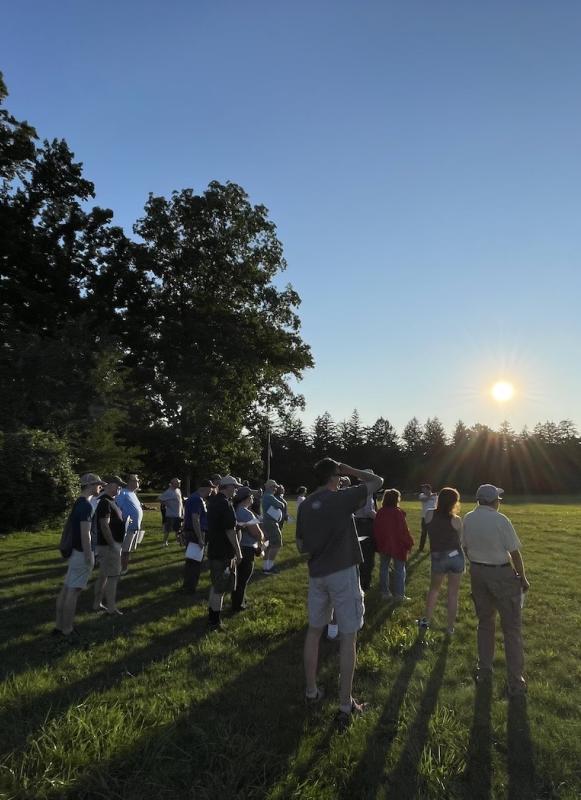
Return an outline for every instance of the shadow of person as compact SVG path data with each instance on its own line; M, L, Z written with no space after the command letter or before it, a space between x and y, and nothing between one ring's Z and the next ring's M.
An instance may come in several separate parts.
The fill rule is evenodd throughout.
M507 735L508 800L533 800L537 796L535 792L535 761L527 709L527 699L525 695L519 695L508 699Z
M423 635L419 634L404 658L404 662L385 702L383 710L367 741L367 748L353 772L344 793L344 797L374 797L378 788L384 780L384 766L387 755L397 735L400 713L410 682L417 664L424 654L425 650ZM362 787L365 787L365 794L361 795Z
M489 800L492 786L492 759L491 755L492 739L491 714L492 696L492 680L486 680L476 684L472 725L470 732L465 778L466 782L463 795L466 800Z
M429 724L436 707L439 692L444 676L450 641L446 636L443 643L425 688L415 719L409 727L405 743L396 767L387 777L388 793L401 800L413 800L416 796L418 785L418 766L429 735Z

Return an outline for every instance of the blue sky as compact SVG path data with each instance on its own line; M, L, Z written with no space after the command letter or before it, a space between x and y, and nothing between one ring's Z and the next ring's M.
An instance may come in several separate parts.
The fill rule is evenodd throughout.
M10 92L9 110L34 124L42 137L65 137L97 187L97 203L114 209L117 221L129 232L150 191L162 195L189 185L200 191L213 179L240 182L254 202L265 203L278 227L289 266L284 276L302 296L303 336L312 346L317 365L298 386L307 399L306 422L327 409L340 420L357 407L366 423L382 414L399 429L412 417L438 416L450 430L457 419L496 425L505 417L518 429L541 420L571 418L580 424L581 254L581 4L569 0L471 3L445 0L320 0L199 0L47 3L36 0L4 10L1 67ZM515 399L499 408L486 390L500 376L515 383Z

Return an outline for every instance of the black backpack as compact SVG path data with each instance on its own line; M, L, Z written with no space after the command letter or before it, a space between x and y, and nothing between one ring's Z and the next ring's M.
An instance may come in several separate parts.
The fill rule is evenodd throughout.
M74 512L79 503L82 498L78 498L75 502L64 525L59 545L59 550L63 558L66 559L70 558L73 548L73 525L72 521Z

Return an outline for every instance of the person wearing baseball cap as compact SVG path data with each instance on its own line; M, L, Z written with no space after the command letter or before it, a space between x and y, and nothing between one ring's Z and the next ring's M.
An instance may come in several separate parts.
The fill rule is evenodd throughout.
M97 552L99 559L99 576L95 585L93 608L94 612L122 615L122 611L118 609L116 600L117 588L122 569L121 562L122 545L125 537L126 527L121 508L117 505L116 500L122 487L126 486L125 482L116 474L105 478L103 490L95 512L97 533Z
M209 596L208 623L209 630L218 632L224 629L221 618L224 593L231 592L236 588L236 570L243 557L236 529L236 514L231 501L237 490L242 486L232 475L226 475L220 479L217 493L208 504L207 514L208 534L207 538L208 546L207 554L210 570L211 587Z
M207 505L208 499L216 487L213 481L206 479L199 482L195 491L186 500L184 512L184 535L186 543L186 549L184 565L183 591L190 594L195 594L196 592L201 570L201 560L207 537ZM198 546L190 548L190 544Z
M86 473L80 476L81 493L75 502L69 516L67 524L72 532L72 550L68 559L68 567L63 586L58 597L56 607L56 620L53 635L69 637L75 635L74 620L79 594L87 585L94 566L94 555L91 548L91 523L93 515L93 509L90 503L91 497L97 493L104 481L97 475L93 473Z
M274 567L275 560L282 546L282 535L279 523L282 521L285 510L285 503L274 494L278 486L276 481L272 479L268 479L264 485L264 493L262 499L262 527L265 539L270 543L266 551L263 569L263 575L273 575L277 573L278 569Z
M499 509L504 490L491 484L484 484L478 487L476 494L477 507L464 516L462 542L470 563L471 589L478 621L477 643L478 649L477 682L489 679L492 675L495 646L495 625L497 611L500 617L503 633L508 681L507 690L509 697L526 693L526 683L523 675L524 659L522 632L522 603L523 593L528 591L530 585L526 577L524 564L520 550L522 545L511 522Z

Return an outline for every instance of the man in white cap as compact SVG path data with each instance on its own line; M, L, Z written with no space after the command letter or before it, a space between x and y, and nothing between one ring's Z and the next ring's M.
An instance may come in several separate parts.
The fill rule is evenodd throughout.
M207 537L208 545L207 554L210 570L211 589L210 590L208 616L208 626L211 631L223 631L221 615L224 593L233 591L236 586L236 566L242 561L242 551L236 529L237 521L232 499L237 490L242 487L232 475L226 475L220 479L217 493L208 504L207 515L208 532Z
M100 477L92 473L86 473L80 477L81 493L75 502L67 523L72 533L72 550L68 560L68 568L63 586L57 600L56 613L56 621L53 635L69 637L75 632L74 625L74 618L79 594L87 585L94 566L94 555L91 548L91 522L93 514L93 509L90 503L91 497L97 493L103 482Z
M169 536L172 531L177 534L181 527L184 511L184 505L180 487L181 483L180 479L176 477L171 479L165 492L158 497L159 502L165 506L165 514L163 526L164 534L163 547L169 547Z
M279 570L274 566L276 558L282 546L282 536L281 529L279 524L282 520L285 509L285 504L280 498L275 495L278 485L274 479L268 479L264 485L264 492L262 498L262 528L264 533L265 539L269 544L265 554L265 559L263 569L263 574L268 575L275 575Z
M496 612L499 614L503 633L508 680L507 689L509 696L523 694L526 690L522 633L522 597L529 587L520 550L521 543L509 519L498 511L504 490L491 484L483 484L478 489L476 495L478 505L463 518L463 545L470 563L471 586L478 622L478 664L476 674L477 682L491 678L495 646L495 632Z

